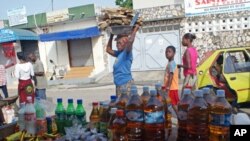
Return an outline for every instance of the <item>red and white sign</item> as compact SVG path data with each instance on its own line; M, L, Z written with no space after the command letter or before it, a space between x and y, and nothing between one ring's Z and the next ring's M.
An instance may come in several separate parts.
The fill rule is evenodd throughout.
M185 15L188 16L198 16L202 15L215 14L232 12L248 10L250 10L250 0L185 0Z

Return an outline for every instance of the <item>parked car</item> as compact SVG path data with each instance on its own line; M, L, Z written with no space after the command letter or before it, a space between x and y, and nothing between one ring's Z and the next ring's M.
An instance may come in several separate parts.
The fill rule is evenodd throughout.
M224 89L226 93L226 98L231 102L243 103L250 102L250 47L245 47L243 48L233 48L223 49L207 52L204 57L201 61L198 66L198 87L201 88L205 87L209 85L213 85L214 90L219 89Z

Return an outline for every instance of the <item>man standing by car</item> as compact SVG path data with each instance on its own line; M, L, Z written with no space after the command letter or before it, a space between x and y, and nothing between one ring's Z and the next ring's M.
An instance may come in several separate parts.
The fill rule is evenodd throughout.
M34 79L35 83L36 91L35 90L36 97L40 97L42 99L46 99L46 94L47 80L45 74L44 67L41 61L38 59L37 58L34 53L30 53L28 57L31 62L33 66L35 76Z

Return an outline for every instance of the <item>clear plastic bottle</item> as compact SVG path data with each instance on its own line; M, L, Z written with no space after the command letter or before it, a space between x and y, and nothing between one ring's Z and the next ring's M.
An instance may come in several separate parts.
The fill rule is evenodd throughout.
M179 103L178 104L178 134L177 141L186 141L188 137L187 130L187 122L188 108L194 99L191 94L191 90L189 89L184 89L183 92L183 96Z
M99 115L98 102L94 102L92 103L93 107L90 117L91 128L94 128L99 129L100 116Z
M25 103L21 103L20 106L20 108L18 112L18 120L19 130L21 131L25 129Z
M108 131L108 137L109 141L113 141L113 122L116 117L116 114L117 108L111 108L110 113L110 118L108 124L108 129L107 127Z
M73 121L75 118L75 109L73 103L73 99L68 99L68 104L66 112L66 116L65 127L72 127L73 125Z
M116 113L116 117L114 121L113 122L113 141L127 141L126 126L127 126L126 123L126 119L124 115L124 111L122 110L117 110Z
M66 112L62 102L62 98L58 98L57 100L57 104L55 112L56 118L56 123L58 131L60 134L65 134L64 125L65 127L65 117L66 119L65 115L65 111Z
M168 132L168 136L170 136L172 129L172 111L171 113L172 107L171 100L169 96L166 92L166 89L163 85L161 88L161 93L165 100L164 106L165 112L165 120L166 118L165 125L166 131Z
M188 108L188 122L187 126L189 137L189 141L208 141L209 137L209 126L208 128L209 122L209 112L207 104L203 97L203 92L200 90L196 90L195 93L195 98Z
M216 96L214 96L211 92L210 88L207 87L203 88L203 96L209 107L210 109L211 107L214 103L216 98Z
M143 139L143 124L144 118L143 103L141 100L140 96L138 94L137 89L133 88L132 90L131 88L131 95L129 100L126 106L126 110L127 128L126 130L128 138L128 141L142 141Z
M223 90L217 90L217 97L214 104L211 109L211 113L212 121L211 121L209 126L210 130L210 135L209 140L212 141L227 141L231 139L229 139L230 125L230 121L232 113L232 108L231 106L225 98L225 91Z
M118 109L125 110L125 107L128 101L129 97L127 94L127 89L123 88L122 87L121 94L121 95L118 99L116 103L116 106Z
M106 135L107 135L107 129L109 118L108 107L109 109L109 103L105 102L103 104L103 111L100 117L100 133L102 133Z
M149 88L148 86L143 86L143 92L141 96L142 101L144 106L146 105L150 97Z
M157 97L157 93L156 90L151 90L150 92L151 96L147 104L144 108L144 141L164 141L165 139L165 126L164 128L165 116L164 106L161 100L160 102Z
M36 111L34 106L33 101L31 96L28 96L27 99L27 103L25 107L25 128L27 132L28 133L34 135L36 134Z
M41 102L41 99L38 97L37 97L35 102L36 116L36 131L37 135L42 135L47 132L47 127L46 114L45 110Z

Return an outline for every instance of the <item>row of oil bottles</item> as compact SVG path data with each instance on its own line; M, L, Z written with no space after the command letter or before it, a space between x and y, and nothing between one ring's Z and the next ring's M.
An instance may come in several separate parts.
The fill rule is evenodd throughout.
M90 125L92 129L96 128L99 132L107 135L110 141L164 141L168 138L172 128L171 116L171 101L161 84L156 84L154 89L150 91L148 86L144 86L142 95L138 94L137 86L132 85L130 94L128 94L126 89L122 89L122 93L119 97L111 96L111 102L100 102L100 107L98 102L93 102L93 108L90 117ZM178 111L177 115L178 123L178 130L177 141L229 141L229 128L232 108L225 98L225 92L222 90L217 90L217 95L213 94L209 88L204 88L201 90L197 90L192 93L190 89L184 89L182 98L178 104ZM86 125L85 110L83 114L78 114L78 117L82 118L83 125ZM66 115L69 113L67 107ZM61 115L56 112L58 117ZM82 111L77 113L83 113Z

